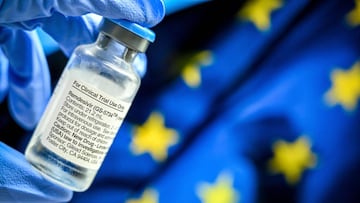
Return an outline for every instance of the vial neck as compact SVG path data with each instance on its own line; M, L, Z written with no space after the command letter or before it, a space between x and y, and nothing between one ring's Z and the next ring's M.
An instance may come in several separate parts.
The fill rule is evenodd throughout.
M126 61L126 62L131 63L133 62L138 52L123 45L119 42L106 35L102 33L100 33L98 38L97 39L96 44L103 49L109 51L113 52L115 56L119 57Z

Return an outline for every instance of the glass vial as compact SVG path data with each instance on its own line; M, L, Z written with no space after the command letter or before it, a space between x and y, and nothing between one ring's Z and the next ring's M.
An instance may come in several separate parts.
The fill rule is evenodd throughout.
M82 45L76 48L62 74L45 111L25 151L25 158L49 180L73 191L85 191L91 184L108 150L124 119L140 85L140 78L132 64L138 52L145 52L150 42L154 42L155 34L150 30L128 21L120 21L116 23L106 19L102 23L100 34L94 44Z

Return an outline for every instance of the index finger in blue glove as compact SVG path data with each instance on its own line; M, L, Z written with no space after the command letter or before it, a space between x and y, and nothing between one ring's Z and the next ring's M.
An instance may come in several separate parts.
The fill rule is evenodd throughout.
M101 21L102 17L94 14L90 14L82 16L72 17L66 17L60 14L56 13L49 19L42 21L42 29L49 34L58 42L60 47L66 55L70 55L70 54L76 46L93 42L96 37L98 33L98 25ZM133 63L135 68L138 72L141 77L145 76L147 61L146 55L140 52L135 59ZM64 31L59 32L62 27ZM56 24L52 22L56 20Z
M60 11L55 10L51 13L51 17L43 17L34 19L23 22L18 22L16 17L8 21L0 22L3 26L14 27L31 30L36 27L40 27L59 43L60 48L68 55L70 54L77 45L89 43L94 41L98 31L99 18L96 14L115 20L118 19L126 19L130 21L138 23L147 27L152 26L161 21L165 13L163 1L159 0L155 0L147 1L143 0L131 1L99 1L103 6L96 6L97 3L91 4L85 6L85 1L84 0L73 6L76 8L88 9L93 15L85 15L79 16L84 12L76 12L71 9L75 8L68 8L62 5ZM38 10L28 5L27 9L31 9ZM62 0L60 4L66 4ZM24 15L23 12L20 16ZM70 9L71 11L65 10Z
M164 3L160 0L79 0L75 3L71 0L55 0L51 1L43 0L33 0L31 1L15 0L10 1L0 0L1 7L0 10L0 24L8 24L27 21L35 19L38 19L52 16L55 11L66 16L78 16L90 13L94 13L112 19L126 19L140 24L144 26L153 26L159 22L163 17L165 12Z
M52 17L46 19L42 19L40 23L40 27L54 39L59 45L59 46L64 53L69 56L76 47L81 44L88 44L95 41L96 37L98 34L98 25L100 24L102 17L94 14L90 14L81 16L75 16L67 17L59 13L54 13Z
M54 184L50 182L45 179L38 173L32 167L25 159L23 155L19 152L15 150L0 142L0 202L64 202L69 201L72 197L72 192Z

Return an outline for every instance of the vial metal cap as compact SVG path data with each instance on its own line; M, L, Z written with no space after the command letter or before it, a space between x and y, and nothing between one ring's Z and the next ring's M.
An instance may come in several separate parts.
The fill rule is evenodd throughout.
M121 43L125 46L135 51L140 52L145 52L150 42L154 42L155 38L155 33L149 29L141 26L135 23L130 22L125 20L118 20L114 21L104 18L101 28L100 27L101 32L110 37Z

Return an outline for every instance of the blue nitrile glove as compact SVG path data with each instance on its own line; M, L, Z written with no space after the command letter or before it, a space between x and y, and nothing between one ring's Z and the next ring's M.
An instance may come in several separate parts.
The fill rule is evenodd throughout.
M35 173L31 165L27 162L22 154L15 150L0 142L0 154L1 152L0 161L0 202L65 202L70 200L72 196L72 192L64 189L59 186L51 183L44 179L45 178L38 173Z
M31 30L37 27L40 27L58 42L61 49L68 55L70 54L77 45L92 42L97 35L97 27L99 22L99 18L82 14L94 13L112 19L126 19L150 27L158 23L164 15L164 6L162 1L158 0L131 0L127 1L121 0L80 0L75 4L70 0L49 1L42 0L20 1L22 0L6 1L0 1L1 5L0 12L0 43L3 53L0 53L1 63L1 79L8 77L0 83L0 102L7 94L9 97L9 107L12 115L18 124L27 129L33 128L40 116L45 106L50 94L49 81L49 75L46 62L43 51L38 42L36 34L32 32L22 30Z
M33 29L40 27L58 42L61 49L68 55L80 44L89 43L95 40L98 32L97 27L101 16L113 19L126 19L150 27L158 23L164 16L164 6L162 0L80 0L75 2L71 0L55 0L51 1L41 0L32 0L26 1L18 0L8 1L0 0L0 69L0 103L7 97L8 99L10 113L16 122L25 129L32 129L40 118L50 95L50 85L49 72L45 56L36 33ZM22 155L0 143L0 201L38 202L42 200L51 202L68 200L71 196L71 192L60 188L44 180L31 168ZM146 63L144 55L138 58L136 63L143 67ZM12 136L10 135L0 135L1 136Z

